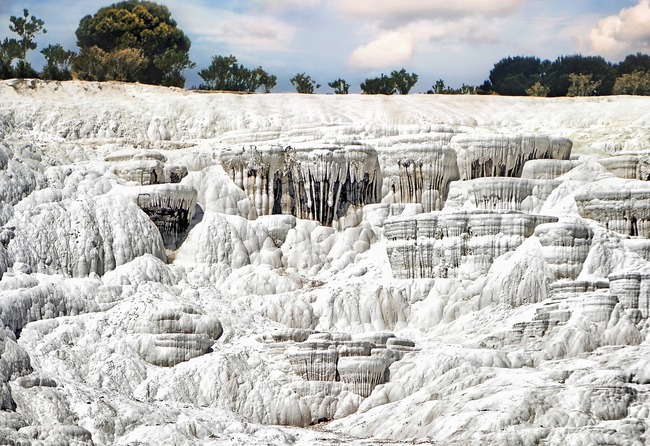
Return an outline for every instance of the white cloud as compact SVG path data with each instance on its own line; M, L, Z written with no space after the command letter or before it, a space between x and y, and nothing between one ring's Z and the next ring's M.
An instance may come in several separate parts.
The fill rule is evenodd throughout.
M442 21L422 21L414 22L399 29L404 32L410 32L418 42L431 42L470 43L476 45L498 43L500 39L497 33L485 23L485 21L475 17L467 17L458 20Z
M599 21L597 25L589 34L589 42L593 51L610 57L621 57L630 52L648 52L650 48L650 0L639 0L638 4L632 7L622 9L618 15L609 16Z
M385 68L390 67L410 61L413 55L415 42L414 34L399 32L391 32L382 36L366 45L361 46L355 49L349 57L349 62L351 66L358 68Z
M273 12L278 12L290 10L313 8L320 6L322 0L252 0L253 4L265 10Z
M291 45L296 29L291 25L268 14L253 13L247 14L225 10L203 5L199 2L194 3L191 8L182 8L183 0L173 0L166 2L174 12L174 16L186 31L191 30L192 40L197 42L221 44L234 49L277 51L286 51Z
M454 18L475 15L494 17L506 16L515 13L521 5L524 0L466 0L462 1L440 0L405 0L401 1L391 0L335 0L336 5L343 13L353 17L365 19L376 19L382 22L387 27L395 26L417 20L428 19L432 20Z

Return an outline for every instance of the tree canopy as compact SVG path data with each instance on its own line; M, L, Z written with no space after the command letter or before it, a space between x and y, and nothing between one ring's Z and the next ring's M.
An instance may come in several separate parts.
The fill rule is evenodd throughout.
M268 74L261 66L255 69L251 70L238 63L237 59L234 55L222 56L213 56L210 66L202 70L197 74L205 81L197 87L200 90L217 90L247 92L254 92L261 88L267 93L275 87L277 80L277 76Z
M0 45L0 78L18 77L20 78L37 77L37 73L27 61L27 55L28 51L38 48L35 39L36 35L40 33L46 33L47 31L44 27L44 21L32 15L31 18L28 10L24 8L22 16L11 16L10 21L9 30L17 35L19 39L13 38L5 38ZM18 60L17 64L14 65L14 60Z
M390 77L382 73L379 77L369 78L360 84L360 88L364 94L377 94L390 95L398 93L401 94L408 94L417 81L418 79L418 75L414 73L408 73L403 67L400 71L392 70Z
M544 73L550 62L546 60L542 62L539 58L530 56L517 56L513 57L507 57L502 59L496 63L490 72L489 79L489 83L493 91L499 94L504 95L523 96L527 94L526 90L542 80Z
M81 79L115 80L116 69L123 80L152 84L183 87L185 80L182 71L195 65L189 60L190 39L178 28L167 6L148 1L128 0L101 8L93 15L88 15L82 19L76 32L77 42L80 52L74 63L74 70ZM107 69L102 71L102 66L108 63Z
M616 70L612 65L603 58L599 56L585 56L577 54L575 55L561 56L551 63L545 75L542 83L550 89L549 96L567 96L569 89L572 84L572 79L571 74L582 75L591 75L591 82L599 84L593 94L599 96L611 94L616 78Z
M350 84L348 83L343 79L340 78L338 79L328 83L328 86L333 89L335 94L348 94L349 92Z
M618 75L631 74L635 72L650 72L650 55L639 53L626 55L628 56L616 66Z
M321 85L314 80L310 76L303 72L304 73L299 73L290 79L291 84L292 84L298 93L313 94L315 89L320 88Z
M41 75L44 79L57 80L68 80L72 79L71 70L71 66L75 56L75 53L71 51L66 51L59 43L54 45L50 45L41 51L46 60L46 64Z

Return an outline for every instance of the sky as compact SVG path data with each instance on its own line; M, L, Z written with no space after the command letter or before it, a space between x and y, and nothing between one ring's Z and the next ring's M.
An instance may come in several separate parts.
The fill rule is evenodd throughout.
M316 93L332 93L327 83L341 77L352 85L350 92L360 92L359 85L364 79L404 68L419 75L419 80L411 92L426 92L439 78L452 87L483 84L494 64L504 57L521 55L553 60L567 54L601 55L611 62L620 62L628 54L640 52L650 54L650 0L238 0L158 0L169 8L179 27L192 41L190 57L197 67L186 72L187 88L202 83L197 71L208 66L213 55L234 55L245 66L251 69L261 65L266 71L279 77L275 91L294 91L288 79L298 73L306 73L323 86ZM45 63L38 51L50 44L59 43L69 50L77 50L75 32L81 19L116 1L110 0L0 0L0 39L12 36L8 28L10 15L21 15L24 8L45 22L47 33L37 36L38 49L31 53L29 60L37 70Z

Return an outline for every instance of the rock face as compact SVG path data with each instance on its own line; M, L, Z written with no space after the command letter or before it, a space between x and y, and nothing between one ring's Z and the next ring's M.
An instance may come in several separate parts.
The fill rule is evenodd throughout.
M285 445L450 444L642 445L650 443L650 240L646 226L648 207L645 166L650 120L648 97L522 98L481 96L265 95L210 94L129 84L11 80L0 84L0 444L217 444Z
M446 138L437 145L421 147L403 147L382 151L384 187L391 203L421 203L425 212L442 209L448 194L450 182L459 179L456 151L448 147L449 140Z
M387 250L394 276L402 279L471 277L475 274L488 271L494 259L510 251L514 251L526 238L532 235L537 224L555 221L556 217L538 216L516 212L474 212L437 213L421 214L414 217L399 217L389 218L384 225L387 242Z
M417 350L413 341L395 338L392 332L371 332L353 336L347 333L329 332L314 332L310 334L300 330L292 330L262 335L262 339L275 349L287 348L284 353L290 364L292 371L303 380L291 382L291 387L309 407L311 424L327 421L347 415L350 410L354 411L361 401L371 395L375 387L386 382L389 366L394 362L400 360L405 352Z
M129 188L128 195L135 198L136 203L158 228L163 238L165 245L176 249L180 244L179 240L185 235L194 217L197 201L197 191L192 187L179 184L166 184L162 185L142 186L134 188Z
M626 179L634 179L647 181L650 180L650 154L646 153L639 153L619 154L616 156L600 159L599 163L603 165L606 169L618 177Z
M100 275L147 253L165 260L165 254L161 237L154 225L136 205L121 196L109 197L104 195L99 197L82 196L76 199L68 199L46 203L16 214L7 226L12 234L7 250L11 260L29 265L34 271L52 274L61 274L77 277L83 277L93 273Z
M138 323L135 330L140 333L136 341L136 349L140 356L147 362L154 365L166 367L172 367L180 363L202 355L208 352L210 348L222 334L223 330L220 322L217 318L197 314L192 307L181 307L155 312L147 319Z
M368 146L358 145L343 146L331 145L303 145L294 147L276 147L262 148L252 147L222 153L222 163L226 171L237 185L244 190L256 207L258 215L284 214L318 221L327 227L337 223L344 228L346 216L359 210L363 205L377 202L380 198L381 179L376 151Z
M575 199L581 216L590 219L597 221L607 228L620 234L650 238L649 210L650 200L650 187L647 182L637 181L624 182L617 181L609 183L609 188L589 188L585 191L576 195Z
M167 163L167 157L161 153L152 150L128 151L129 150L111 153L105 157L105 161L110 162L110 171L120 178L126 181L139 183L141 185L147 185L169 183L179 183L188 173L187 167L180 165L175 165Z
M530 160L545 159L554 159L567 160L571 154L572 142L565 138L532 135L522 136L487 135L483 136L465 135L459 135L452 140L452 146L458 153L458 164L461 180L468 180L486 177L521 177L525 163Z
M637 323L644 319L650 317L650 271L628 272L622 272L610 274L608 278L610 286L610 293L627 311L633 321Z
M559 222L537 225L534 235L538 238L543 250L545 261L552 273L555 280L560 280L564 279L573 280L577 279L582 269L590 250L593 237L593 232L589 226L582 222Z

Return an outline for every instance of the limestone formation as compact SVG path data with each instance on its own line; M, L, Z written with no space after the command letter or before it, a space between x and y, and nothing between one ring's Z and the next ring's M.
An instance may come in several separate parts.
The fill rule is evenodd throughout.
M578 278L591 247L593 232L588 225L581 221L540 224L536 227L534 235L538 238L543 248L544 258L553 275L555 280L574 280Z
M19 262L29 265L34 271L53 274L62 274L74 277L85 277L92 273L101 275L146 253L151 254L162 259L166 258L162 239L154 224L135 204L120 196L109 197L105 195L93 197L83 195L77 198L43 204L16 214L8 226L13 234L7 248L10 258L15 262Z
M197 192L193 187L179 184L162 184L158 185L138 186L126 188L125 194L131 197L135 202L149 217L158 228L166 247L177 248L183 239L194 217L196 209Z
M553 180L565 174L574 168L580 165L580 161L576 160L544 159L537 159L535 160L530 160L525 163L522 171L521 178L544 180Z
M637 323L642 319L647 319L650 315L650 271L622 271L610 274L608 278L610 286L610 294L617 299L626 310L628 310L635 323Z
M544 202L560 183L552 180L537 180L518 178L500 178L486 177L472 180L452 183L449 195L451 201L462 200L473 208L486 211L521 211L529 213L539 213Z
M385 235L388 240L387 250L393 273L398 278L417 278L456 277L488 271L494 259L518 247L525 239L532 234L537 224L555 221L554 217L538 216L515 212L488 212L475 211L471 212L438 213L420 214L414 217L395 217L385 221Z
M287 351L287 356L294 372L299 376L308 381L335 381L337 376L337 365L339 357L336 347L329 343L310 343L306 345L300 345L300 347Z
M459 178L456 152L448 147L400 147L389 151L385 150L381 151L383 168L384 188L390 202L395 203L421 203L425 212L442 209L447 198L450 183Z
M151 364L164 367L172 367L180 363L207 353L210 348L223 333L223 329L219 320L213 317L197 314L192 307L182 307L162 310L149 315L143 315L143 320L136 324L135 329L139 333L135 343L135 348L142 359Z
M121 151L113 152L105 157L105 161L111 163L109 169L114 174L125 181L137 183L141 185L148 185L168 183L179 183L188 173L188 168L182 165L171 164L167 162L167 157L158 151L150 150L123 150Z
M650 347L650 240L647 229L649 99L638 96L579 98L528 98L470 95L331 95L203 93L127 83L16 79L0 81L0 412L0 444L22 445L75 444L171 444L330 445L334 444L639 445L650 444Z
M581 217L594 220L600 223L610 230L620 234L650 238L650 187L646 181L627 181L619 180L601 184L597 183L576 195L575 200Z
M458 154L458 166L461 180L467 180L484 177L521 177L525 163L530 160L543 159L554 159L565 160L569 158L573 142L565 138L552 137L537 135L508 136L504 135L479 135L459 134L452 139L451 146Z
M234 183L242 189L254 204L258 215L284 214L318 221L327 226L331 226L336 222L343 227L349 226L345 221L346 216L366 204L378 202L380 198L381 180L376 151L365 145L303 145L292 147L249 147L222 153L221 162Z
M646 181L650 180L650 154L646 152L642 152L640 153L633 153L617 154L611 157L598 160L598 162L615 175L620 178L642 180Z
M346 384L348 389L352 392L367 398L376 386L385 382L385 373L387 364L383 358L377 357L347 357L339 359L338 369L342 382Z

